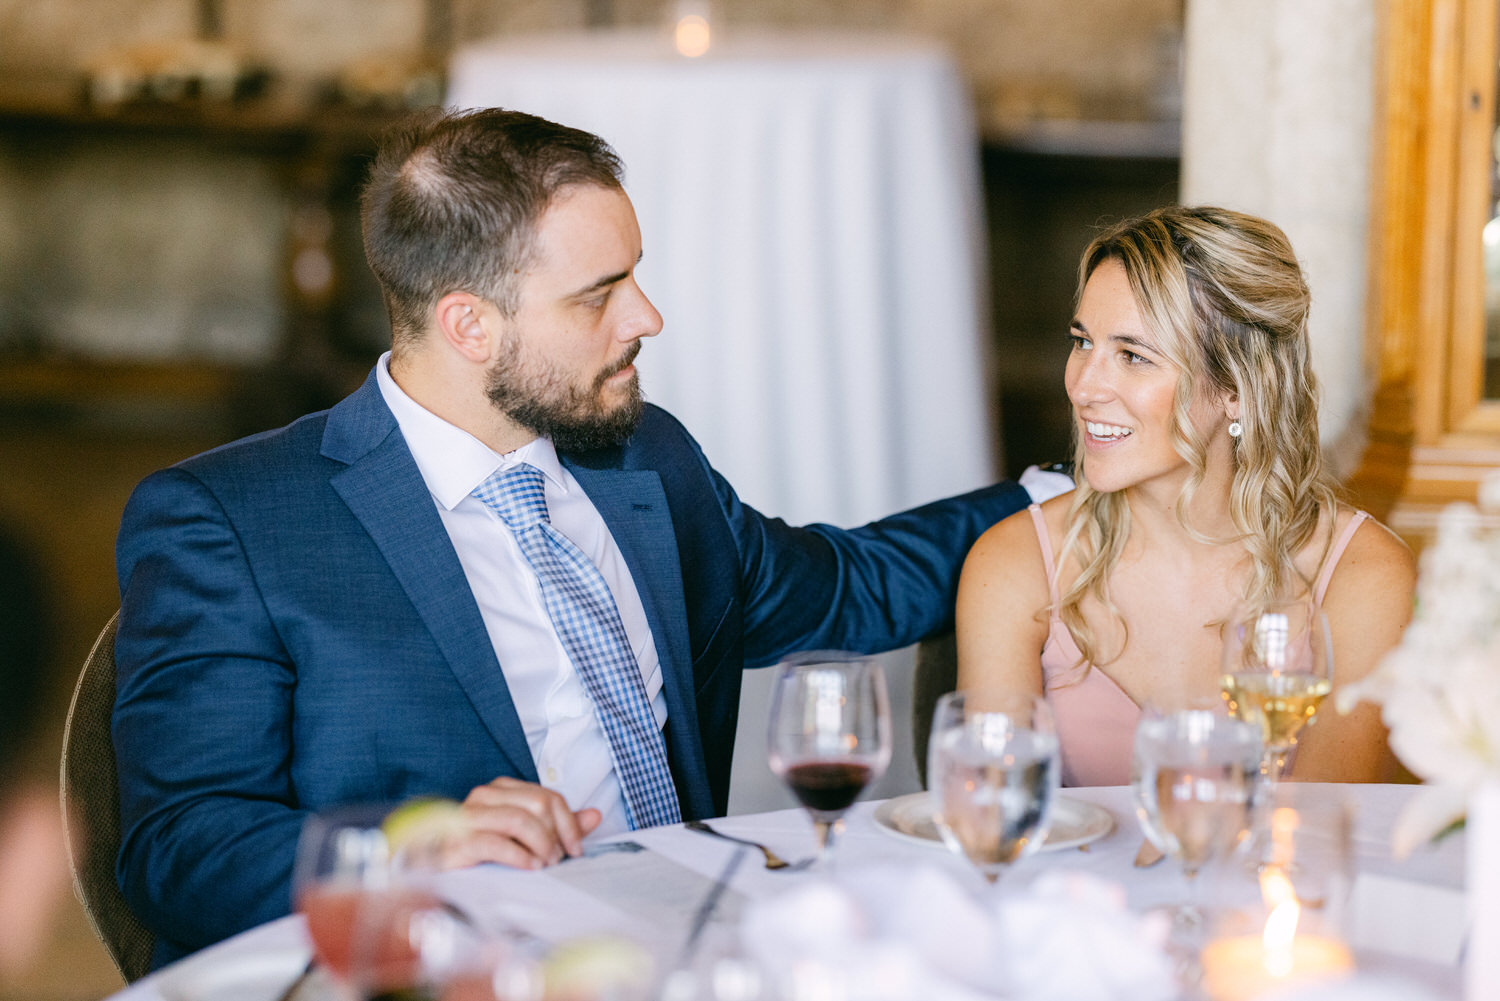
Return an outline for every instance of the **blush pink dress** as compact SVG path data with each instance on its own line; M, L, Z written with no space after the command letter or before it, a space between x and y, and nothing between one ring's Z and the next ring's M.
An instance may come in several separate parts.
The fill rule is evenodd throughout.
M1045 694L1053 712L1062 747L1062 781L1064 786L1104 786L1128 784L1135 728L1142 710L1107 673L1082 663L1082 655L1056 609L1059 599L1053 551L1040 506L1033 504L1029 509L1039 539L1052 605L1048 636L1041 655ZM1314 587L1315 600L1321 603L1336 565L1359 526L1370 516L1359 510L1336 539Z

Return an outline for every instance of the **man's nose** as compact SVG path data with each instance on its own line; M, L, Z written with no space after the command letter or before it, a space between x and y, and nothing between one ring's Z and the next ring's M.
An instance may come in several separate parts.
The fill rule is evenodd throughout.
M628 313L621 328L621 340L629 340L654 336L660 333L664 322L661 315L641 288L632 281L629 286L631 294Z

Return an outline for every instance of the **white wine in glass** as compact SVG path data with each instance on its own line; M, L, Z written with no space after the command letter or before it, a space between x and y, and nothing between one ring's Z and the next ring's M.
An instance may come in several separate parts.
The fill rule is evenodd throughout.
M779 669L771 703L768 739L768 759L771 770L784 781L814 822L820 862L829 858L843 815L867 785L884 774L892 753L891 717L883 670L874 659L841 654L808 655Z
M1276 602L1261 608L1237 611L1225 631L1220 682L1222 694L1232 716L1261 727L1266 750L1261 768L1270 782L1280 781L1285 771L1288 756L1332 687L1333 656L1326 620L1318 607L1309 600Z
M928 750L928 779L936 826L947 848L967 858L993 885L1007 867L1038 848L1045 837L1060 776L1059 743L1046 701L1033 696L981 696L975 693L953 692L941 697L935 710Z

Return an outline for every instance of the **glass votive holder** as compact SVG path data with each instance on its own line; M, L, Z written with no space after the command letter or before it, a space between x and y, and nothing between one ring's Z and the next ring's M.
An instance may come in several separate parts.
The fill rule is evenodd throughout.
M1215 890L1219 901L1213 936L1200 952L1202 994L1213 1001L1252 1001L1287 989L1346 977L1354 972L1354 959L1345 939L1346 905L1353 874L1352 811L1342 799L1325 802L1273 807L1264 829L1244 843L1240 864L1224 867Z

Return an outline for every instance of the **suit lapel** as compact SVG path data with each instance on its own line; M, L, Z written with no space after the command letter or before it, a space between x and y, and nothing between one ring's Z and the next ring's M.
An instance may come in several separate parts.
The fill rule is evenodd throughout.
M659 476L656 472L592 468L572 462L564 455L563 461L593 502L618 545L638 589L657 649L668 710L668 737L678 792L685 816L712 816L713 809L701 746L679 556L669 506Z
M349 465L330 479L333 487L375 542L486 726L519 777L536 783L536 770L520 722L478 608L462 568L426 486L390 412L384 404L372 375L363 388L330 413L323 454Z

